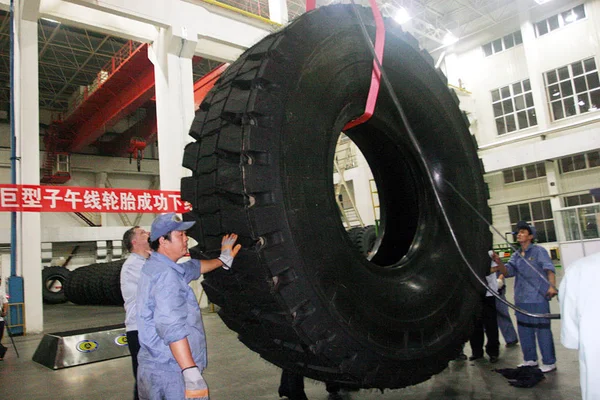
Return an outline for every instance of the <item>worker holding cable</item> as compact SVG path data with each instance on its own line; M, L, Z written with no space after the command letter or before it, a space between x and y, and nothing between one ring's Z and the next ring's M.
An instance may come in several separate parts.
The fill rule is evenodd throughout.
M184 222L174 212L157 217L151 225L150 246L153 252L142 268L137 290L137 323L140 346L138 357L138 394L140 399L182 400L183 398L209 400L208 388L201 373L207 364L207 358L205 334L201 314L196 297L188 283L199 278L201 273L206 273L221 267L229 269L241 246L236 244L237 234L225 235L222 240L221 254L218 258L207 260L192 260L194 263L177 264L178 260L188 253L188 238L185 231L193 226L196 222Z
M520 249L512 255L508 262L504 264L496 253L492 253L492 259L498 264L495 268L506 277L515 277L514 297L516 306L530 313L539 314L550 314L549 302L558 292L556 288L555 268L546 250L542 247L533 243L536 236L536 228L524 221L519 221L517 225L517 241L520 245ZM524 361L520 366L538 366L537 355L536 338L541 351L543 364L539 369L545 373L556 370L556 357L552 333L550 327L550 319L534 317L517 312L518 330Z

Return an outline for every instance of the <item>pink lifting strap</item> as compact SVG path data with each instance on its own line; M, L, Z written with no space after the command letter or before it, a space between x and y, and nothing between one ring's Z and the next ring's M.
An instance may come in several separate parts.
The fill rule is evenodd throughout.
M343 129L347 130L363 123L369 120L373 114L379 91L380 85L381 71L375 59L373 62L373 69L371 78L371 82L364 114L356 119L349 122ZM385 39L385 29L384 22L379 9L375 0L369 0L376 25L375 53L380 65L383 63L383 54ZM313 10L316 6L316 0L306 0L306 12Z

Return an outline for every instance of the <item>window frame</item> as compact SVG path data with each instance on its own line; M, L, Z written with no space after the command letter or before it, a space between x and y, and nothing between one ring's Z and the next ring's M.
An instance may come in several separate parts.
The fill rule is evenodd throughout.
M517 132L537 126L538 122L530 79L527 78L520 81L514 82L502 87L494 89L490 91L493 117L496 128L497 135L500 136ZM527 125L522 127L523 119ZM517 93L517 84L519 87ZM510 127L515 129L509 130Z

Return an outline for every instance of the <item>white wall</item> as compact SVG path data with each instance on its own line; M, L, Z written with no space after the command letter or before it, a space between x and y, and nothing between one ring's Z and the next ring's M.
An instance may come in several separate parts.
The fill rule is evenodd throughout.
M558 175L558 195L551 195L546 177L509 184L504 184L501 170L600 149L600 112L591 112L553 122L542 117L550 114L542 76L544 72L593 56L600 67L600 0L585 1L586 18L537 38L523 34L524 44L488 57L484 56L482 45L510 33L582 3L582 1L555 1L522 12L520 18L514 18L461 42L448 52L443 66L451 84L458 85L459 78L465 89L472 93L472 98L465 102L471 119L475 121L472 128L480 147L480 154L487 172L485 179L489 186L491 197L489 202L495 227L503 233L510 231L508 205L550 199L555 209L562 203L556 200L568 195L589 193L589 189L600 186L600 167ZM490 91L528 78L540 82L539 86L532 85L535 103L538 126L499 136L496 129ZM495 243L503 242L503 238L494 236ZM546 247L556 247L556 243L549 243Z

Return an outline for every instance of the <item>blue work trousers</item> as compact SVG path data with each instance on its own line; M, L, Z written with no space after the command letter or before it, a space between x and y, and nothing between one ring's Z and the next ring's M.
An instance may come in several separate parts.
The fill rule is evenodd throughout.
M520 342L523 355L525 361L537 361L537 354L536 337L537 339L537 345L539 345L543 363L546 365L555 364L556 360L555 349L549 319L532 317L516 312ZM516 303L517 307L536 314L544 314L549 313L549 302L541 303Z
M509 313L509 309L507 305L498 299L496 299L497 321L499 329L506 343L515 343L518 339L517 334L515 330ZM500 296L501 297L505 300L507 300L503 292Z

